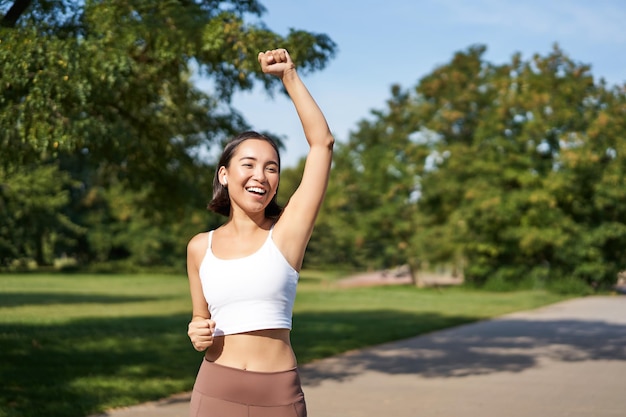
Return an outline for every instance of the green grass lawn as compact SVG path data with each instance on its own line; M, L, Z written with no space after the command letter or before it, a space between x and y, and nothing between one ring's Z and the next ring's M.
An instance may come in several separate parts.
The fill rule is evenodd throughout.
M153 400L191 389L202 355L193 349L186 334L191 309L186 277L182 275L88 275L1 274L0 282L0 417L84 417L111 408ZM406 286L348 289L338 289L333 286L333 274L305 271L301 275L294 315L293 346L301 364L346 351L521 310L529 309L559 301L566 297L539 291L504 293L490 293L460 288L422 289Z

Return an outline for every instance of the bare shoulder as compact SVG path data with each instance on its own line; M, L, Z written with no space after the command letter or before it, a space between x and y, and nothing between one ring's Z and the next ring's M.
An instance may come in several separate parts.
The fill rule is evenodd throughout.
M196 256L204 254L208 247L208 232L203 232L197 234L191 238L187 245L187 251L188 255Z

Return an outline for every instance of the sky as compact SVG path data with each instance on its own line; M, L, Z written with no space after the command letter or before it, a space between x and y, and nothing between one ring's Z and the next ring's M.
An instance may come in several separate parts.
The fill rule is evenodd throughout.
M337 45L337 53L324 70L301 77L324 112L337 142L347 141L350 133L357 130L359 121L372 118L371 111L385 109L392 85L397 84L406 89L415 87L419 80L439 66L448 63L455 53L476 44L482 44L488 47L484 59L495 64L507 63L515 53L520 52L525 60L537 53L546 56L556 43L573 61L591 65L591 72L596 79L604 78L609 85L626 85L626 0L327 0L260 0L267 10L261 19L274 32L286 35L289 27L328 35ZM267 130L284 136L286 148L281 152L283 167L294 166L306 153L308 148L292 103L280 94L270 97L259 88L251 92L237 93L233 102L255 130Z

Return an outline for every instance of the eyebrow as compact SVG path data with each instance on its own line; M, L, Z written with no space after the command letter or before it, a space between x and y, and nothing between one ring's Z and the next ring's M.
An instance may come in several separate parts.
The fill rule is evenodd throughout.
M240 158L239 161L248 160L258 161L259 160L255 157L251 156L244 156ZM274 164L278 166L278 162L273 160L271 160L267 163L270 164Z

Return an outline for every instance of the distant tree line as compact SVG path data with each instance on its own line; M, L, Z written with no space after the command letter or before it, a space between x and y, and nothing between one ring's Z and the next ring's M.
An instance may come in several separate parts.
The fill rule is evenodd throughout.
M269 45L286 45L304 73L323 69L337 48L326 35L293 30L283 38L252 18L261 18L265 8L257 1L152 1L148 0L0 2L0 12L4 13L0 35L0 268L9 269L48 265L111 268L171 267L184 270L185 244L193 234L216 225L222 220L206 211L214 168L208 154L229 136L248 127L244 117L229 104L233 94L261 82L269 93L277 92L278 84L258 72L255 54ZM381 269L407 264L418 278L421 271L445 265L477 285L495 289L563 285L591 288L611 285L626 266L626 88L595 80L588 65L572 61L557 45L548 55L525 58L515 53L507 63L497 65L484 60L485 46L477 45L460 52L407 89L395 85L385 106L360 122L347 140L339 140L326 202L307 252L306 267ZM296 186L303 164L283 170L280 196L288 196ZM210 93L197 90L193 69L213 85Z
M416 272L442 264L462 272L467 281L492 288L533 287L549 285L603 287L615 282L618 271L626 269L626 85L612 87L593 78L589 66L572 61L557 46L546 56L536 55L526 60L516 53L509 62L498 66L484 60L485 46L474 46L455 54L450 62L437 68L408 90L395 86L384 110L374 111L371 120L363 120L346 143L339 144L326 203L312 245L316 262L349 263L361 268L385 268L405 262Z

